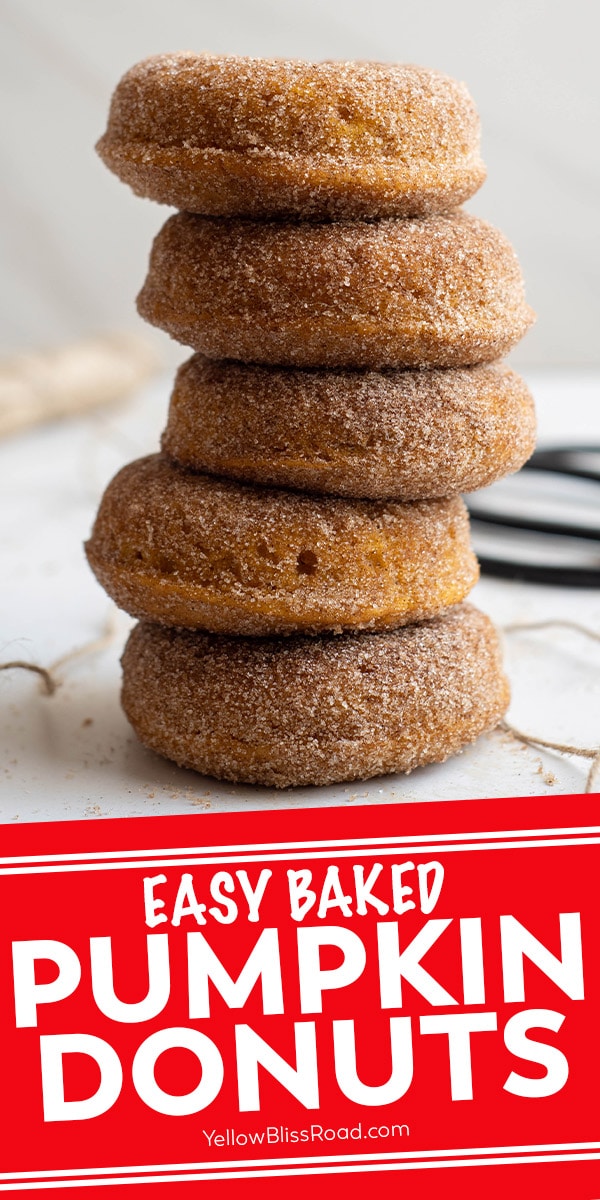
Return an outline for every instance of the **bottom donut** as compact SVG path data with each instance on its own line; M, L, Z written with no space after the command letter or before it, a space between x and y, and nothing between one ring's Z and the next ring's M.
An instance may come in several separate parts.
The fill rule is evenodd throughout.
M170 628L142 622L133 629L124 652L122 701L125 712L142 743L182 766L228 781L280 787L329 784L412 770L418 766L444 760L499 722L509 703L509 687L503 672L497 634L490 620L470 604L461 604L432 620L387 632L366 632L316 637L258 638L231 637Z

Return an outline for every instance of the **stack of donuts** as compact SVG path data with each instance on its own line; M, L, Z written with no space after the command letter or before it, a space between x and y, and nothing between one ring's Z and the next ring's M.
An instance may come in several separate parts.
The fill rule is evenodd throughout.
M500 361L532 322L515 253L500 232L459 207L483 182L477 114L465 86L429 69L391 64L264 60L187 54L155 56L133 68L117 86L99 153L109 168L141 195L179 209L158 232L138 306L142 316L196 351L177 373L161 453L127 465L107 487L86 552L95 575L118 604L138 619L124 653L123 706L141 741L179 764L228 780L285 787L366 778L444 760L500 721L509 699L495 631L487 617L463 601L478 577L461 491L473 491L519 468L534 449L534 405L523 381Z

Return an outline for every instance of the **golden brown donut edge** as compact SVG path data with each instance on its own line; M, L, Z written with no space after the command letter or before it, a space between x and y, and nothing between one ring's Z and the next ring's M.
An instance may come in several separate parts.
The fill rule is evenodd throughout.
M535 449L535 417L533 399L523 380L503 364L441 370L397 371L301 370L216 362L196 354L178 369L161 446L167 455L184 467L263 485L353 497L423 499L477 490L519 469Z
M171 625L231 634L260 635L368 628L391 628L429 617L463 599L477 580L478 566L470 546L468 515L460 497L409 504L315 496L257 487L181 470L157 454L130 464L120 471L105 492L86 551L90 565L103 587L119 606L135 616Z
M448 210L471 196L482 183L486 173L479 153L479 118L465 85L435 71L411 65L358 62L310 62L182 53L156 56L133 66L119 83L112 98L107 130L96 147L105 164L138 194L185 211L220 216L334 219L427 215Z
M141 623L133 630L124 652L122 705L139 738L147 746L183 766L229 781L279 787L328 784L412 770L419 765L442 761L497 724L507 708L510 690L502 669L497 635L490 620L471 605L461 605L430 621L387 633L344 634L338 637L274 639L222 638Z
M502 356L522 337L534 318L525 301L520 267L512 247L497 229L461 210L429 219L315 224L219 220L180 213L168 219L154 241L147 278L138 299L139 315L210 358L302 367L451 367L491 361Z

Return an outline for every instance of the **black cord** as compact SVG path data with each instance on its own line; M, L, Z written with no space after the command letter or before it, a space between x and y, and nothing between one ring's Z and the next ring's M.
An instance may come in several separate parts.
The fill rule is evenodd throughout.
M482 573L490 576L548 585L584 588L600 588L600 568L557 567L546 564L538 564L518 563L514 561L477 555Z
M600 588L600 566L553 565L549 563L530 563L488 554L479 557L482 573L498 577L558 586ZM571 445L536 451L521 471L540 471L590 480L600 485L600 445ZM594 543L600 541L600 527L591 527L574 523L536 518L529 519L486 510L467 498L467 505L473 521L497 527L539 533L547 537L558 536ZM576 465L577 456L598 456L599 471Z

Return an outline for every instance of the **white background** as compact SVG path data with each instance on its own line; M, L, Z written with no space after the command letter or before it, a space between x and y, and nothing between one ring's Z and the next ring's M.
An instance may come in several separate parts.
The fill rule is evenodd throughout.
M92 147L103 130L110 94L122 72L147 54L183 48L262 55L363 58L414 61L465 79L481 111L489 179L469 207L503 228L517 247L539 323L511 357L532 383L539 411L542 440L600 439L598 172L598 34L600 6L595 0L452 0L146 0L0 0L0 77L3 96L0 142L0 318L4 350L58 343L107 329L142 328L133 309L153 235L167 211L135 197L104 169ZM129 620L121 616L117 635L103 654L76 660L60 671L62 686L51 701L41 696L36 677L16 672L0 674L0 820L29 820L229 807L531 794L582 790L585 764L521 748L498 732L448 764L366 786L296 791L279 796L262 789L220 787L160 760L138 745L118 706L119 654ZM100 634L110 605L88 570L81 552L103 487L121 463L156 447L165 418L170 382L169 372L131 405L20 435L0 443L0 561L4 585L0 590L0 660L22 658L47 664ZM600 734L599 650L572 633L552 631L510 641L507 662L515 696L510 716L521 728L573 743L596 745ZM581 592L484 581L473 597L498 622L574 617L600 630L600 590ZM148 331L170 364L187 353L156 331Z
M600 36L600 4L595 0L286 0L0 0L0 72L2 103L0 218L0 319L4 349L57 342L97 330L136 326L133 299L142 282L151 239L168 211L136 198L105 170L92 149L104 127L110 92L129 65L152 53L181 49L277 56L368 58L414 62L440 69L466 81L481 113L488 180L469 208L501 227L517 247L539 323L513 355L515 364L590 364L599 362L600 294L600 241L598 215L600 121L598 51ZM178 354L163 336L153 334L168 359Z
M61 685L52 697L44 696L37 676L23 671L0 672L0 821L65 819L373 802L563 794L584 791L586 762L524 747L499 729L444 764L422 768L412 774L325 788L272 789L221 784L179 768L140 746L119 706L119 657L131 620L115 610L85 563L82 544L89 532L102 488L123 462L155 449L165 416L171 379L165 375L131 403L0 442L0 554L10 585L0 589L0 661L23 659L46 665L99 637L110 613L117 618L112 639L104 649L67 661L55 670ZM600 645L571 630L553 629L510 636L506 645L506 663L514 697L508 716L519 729L553 740L591 747L600 741ZM486 579L476 586L471 598L498 623L552 618L578 620L600 631L600 589L571 590ZM598 377L556 372L529 376L540 409L542 437L549 444L564 436L566 394L571 435L581 439L593 418L592 433L600 443L600 406L595 403Z

